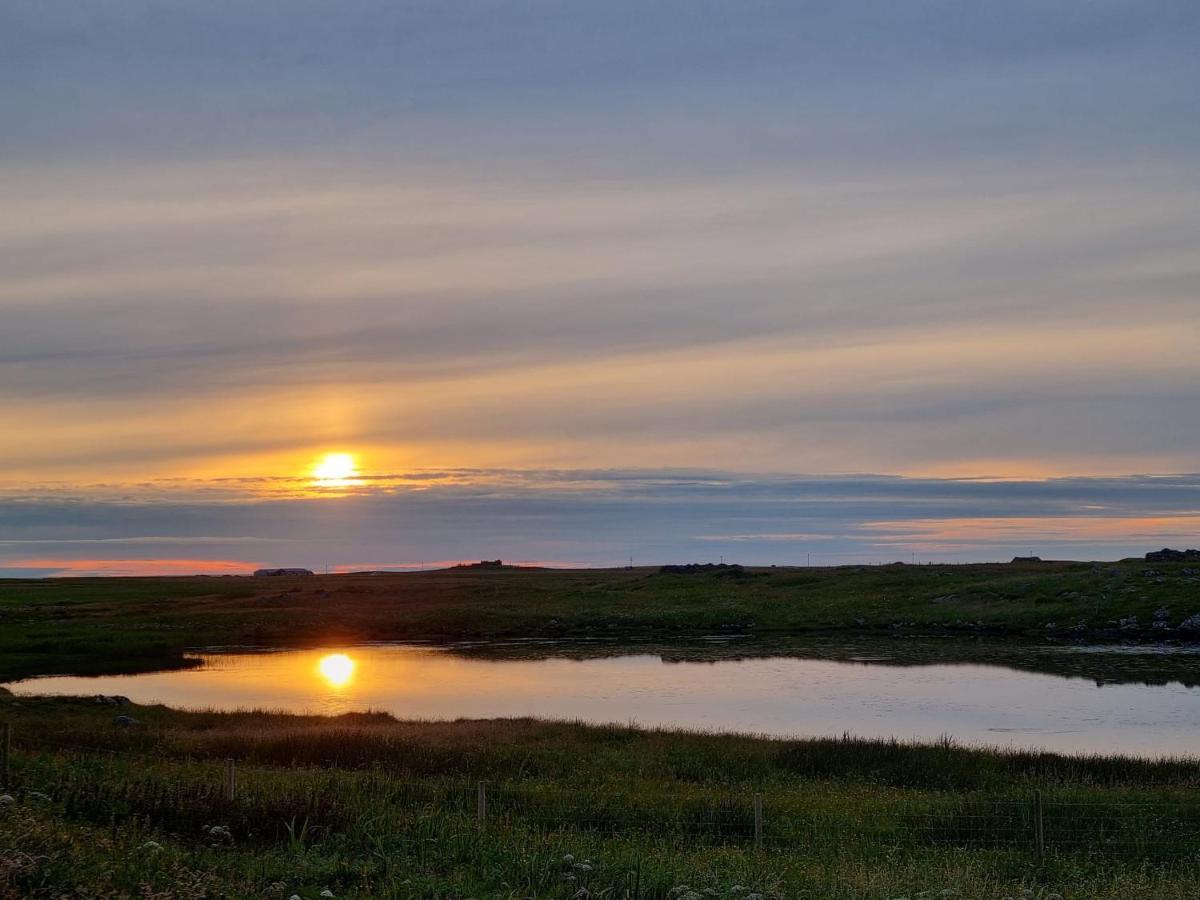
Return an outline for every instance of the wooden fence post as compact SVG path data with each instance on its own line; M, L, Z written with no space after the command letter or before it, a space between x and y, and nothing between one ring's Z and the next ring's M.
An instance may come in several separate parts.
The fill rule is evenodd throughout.
M11 787L10 770L11 741L12 727L11 722L0 723L0 787L7 789Z
M1045 858L1045 846L1044 813L1042 793L1040 789L1034 791L1034 806L1033 810L1034 818L1033 826L1035 855L1038 862L1043 862Z
M763 795L760 793L756 793L753 798L754 816L754 845L756 850L761 850L763 845Z
M225 759L225 767L226 797L229 802L233 802L236 797L236 784L235 761L231 758Z
M480 781L477 787L477 818L478 826L482 829L485 824L487 809L487 799L485 782Z

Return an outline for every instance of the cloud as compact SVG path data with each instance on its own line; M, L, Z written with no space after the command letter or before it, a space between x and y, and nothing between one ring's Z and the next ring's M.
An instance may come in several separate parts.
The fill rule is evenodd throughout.
M5 5L0 15L0 193L0 416L0 453L10 482L131 483L173 475L203 479L208 498L224 490L213 478L297 476L320 451L356 451L373 470L688 466L749 471L885 472L1019 477L1189 470L1195 465L1200 208L1195 191L1199 14L1193 2L1023 2L965 8L948 0L917 4L532 3L461 7L429 3L292 3L284 16L269 4L86 2Z
M242 570L262 564L345 570L419 567L424 561L492 558L551 561L561 565L625 565L630 555L642 564L725 558L755 564L831 563L919 558L949 561L1004 559L1031 549L1045 557L1112 558L1133 555L1164 544L1195 545L1200 527L1200 475L988 481L864 475L836 477L744 474L710 470L463 470L396 473L364 483L343 496L295 496L295 483L233 485L175 480L165 484L98 488L77 495L32 491L0 501L0 567L96 571L105 559L116 569L164 571L149 559L183 572L178 546L190 544L188 557L226 568L253 554Z

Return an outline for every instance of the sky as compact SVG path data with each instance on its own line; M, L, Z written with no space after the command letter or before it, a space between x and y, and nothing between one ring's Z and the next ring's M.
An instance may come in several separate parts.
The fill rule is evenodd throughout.
M1001 4L946 2L337 2L238 0L14 0L0 5L0 480L0 575L244 571L258 565L363 568L411 567L486 556L580 566L724 559L755 563L999 559L1018 554L1107 559L1200 540L1200 9L1192 0L1017 0ZM331 452L353 456L351 477L321 480L313 472Z

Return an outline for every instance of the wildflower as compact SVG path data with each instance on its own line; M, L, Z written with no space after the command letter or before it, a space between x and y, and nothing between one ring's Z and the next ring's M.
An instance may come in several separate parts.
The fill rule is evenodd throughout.
M12 795L8 794L0 795L0 807L14 805L16 801Z
M295 894L294 894L288 899L291 900L302 900L302 899L299 895Z
M332 898L335 896L332 891L328 889L325 889L320 892L319 896L323 898Z
M587 872L591 871L593 867L585 863L580 863L575 866L576 869L583 872Z
M573 863L575 858L572 854L568 853L562 857L563 862L569 864Z
M162 849L161 845L155 841L151 840L146 842L142 845L142 849L151 852L155 852Z

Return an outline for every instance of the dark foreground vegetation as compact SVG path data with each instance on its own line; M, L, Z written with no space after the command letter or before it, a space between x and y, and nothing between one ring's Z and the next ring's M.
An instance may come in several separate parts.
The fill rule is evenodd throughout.
M403 897L818 898L1194 898L1200 873L1200 768L1193 762L1068 757L849 740L782 741L517 720L404 723L371 713L330 719L263 714L184 713L159 707L106 706L95 700L0 699L0 718L13 723L12 785L0 800L0 897L95 897L194 898L241 897ZM754 795L762 796L763 822L756 841ZM236 761L234 795L228 795L226 759ZM140 724L121 728L113 714L134 716ZM479 784L487 802L480 820Z
M1200 566L1195 562L1041 563L995 565L729 569L663 572L656 569L570 570L463 569L398 575L0 580L0 681L34 674L132 671L184 664L184 650L213 645L320 645L367 640L509 638L657 638L719 633L765 635L938 632L960 635L1033 635L1075 640L1109 637L1190 640L1200 637Z

